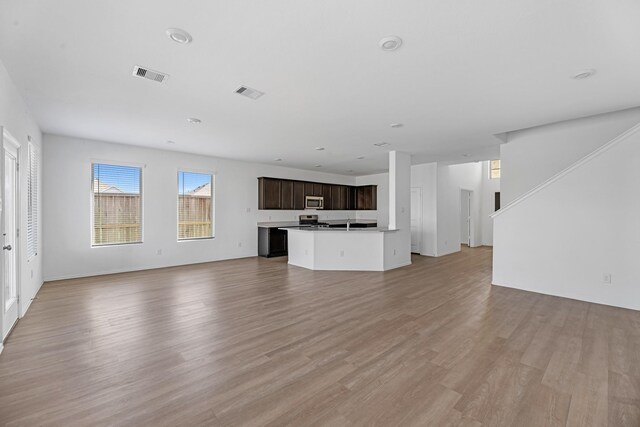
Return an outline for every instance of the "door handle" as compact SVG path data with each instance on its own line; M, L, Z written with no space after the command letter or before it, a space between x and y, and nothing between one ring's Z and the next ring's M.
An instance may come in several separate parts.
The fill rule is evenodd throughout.
M3 250L11 251L12 250L12 246L10 245L6 245L8 246L3 246Z

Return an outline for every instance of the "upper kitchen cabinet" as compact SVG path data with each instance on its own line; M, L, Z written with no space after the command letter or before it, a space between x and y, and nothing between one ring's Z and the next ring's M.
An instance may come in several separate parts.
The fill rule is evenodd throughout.
M348 210L349 208L348 200L349 194L349 187L342 185L331 185L331 204L330 209L335 210Z
M368 185L364 186L357 187L356 196L356 206L357 210L377 210L377 185Z
M305 196L320 196L324 198L324 210L377 210L377 185L371 185L358 187L336 184L325 184L264 177L259 177L258 182L258 209L303 210L305 206Z
M281 205L280 209L293 210L294 208L294 181L286 180L281 180Z
M258 209L282 209L282 180L278 179L261 177L262 178L258 178Z
M293 202L295 210L303 210L305 207L305 183L301 181L293 181Z

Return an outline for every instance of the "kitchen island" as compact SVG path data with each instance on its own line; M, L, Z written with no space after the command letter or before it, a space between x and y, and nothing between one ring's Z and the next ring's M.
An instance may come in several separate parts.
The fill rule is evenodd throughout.
M398 238L398 231L380 227L343 229L336 228L282 227L288 231L288 264L315 270L384 271L410 264L410 256L405 256L409 252L399 246L403 240Z

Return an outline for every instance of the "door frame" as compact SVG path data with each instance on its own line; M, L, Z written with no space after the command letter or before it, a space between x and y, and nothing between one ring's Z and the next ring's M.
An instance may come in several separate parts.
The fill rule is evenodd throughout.
M475 233L475 228L474 226L475 218L473 206L474 190L466 188L461 187L459 201L460 203L458 211L461 216L462 212L462 206L461 202L463 193L468 191L469 197L469 211L468 236L468 248L476 247L474 235ZM458 228L460 225L459 221Z
M5 212L4 206L5 194L5 143L8 143L15 147L17 155L16 160L15 204L14 208L15 212L15 227L16 231L15 242L15 247L12 251L15 258L15 270L17 318L11 329L15 328L18 321L23 315L22 310L22 300L21 296L22 292L21 279L21 252L22 246L20 241L22 238L19 233L22 221L21 212L21 199L20 186L21 178L20 163L21 145L17 139L4 127L2 127L0 145L0 154L2 158L0 162L0 226L4 228ZM5 311L4 289L3 288L0 297L0 301L3 311L0 317L0 330L4 332L4 309ZM4 250L0 255L0 276L3 283L4 271ZM5 337L1 337L0 342L4 342ZM10 329L6 336L8 337L12 331Z
M423 187L410 187L410 194L413 189L418 190L420 201L420 205L419 209L420 211L419 222L418 245L418 252L410 252L413 253L422 254L422 249L423 249L422 245L423 225ZM410 230L411 228L411 213L412 209L410 206ZM411 202L411 196L410 199Z

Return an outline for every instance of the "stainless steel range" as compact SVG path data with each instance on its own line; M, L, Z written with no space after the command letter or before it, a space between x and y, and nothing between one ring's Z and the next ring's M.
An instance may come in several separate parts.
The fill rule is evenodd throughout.
M319 222L318 219L318 215L300 215L299 218L299 225L301 226L318 227L329 227L328 223Z

